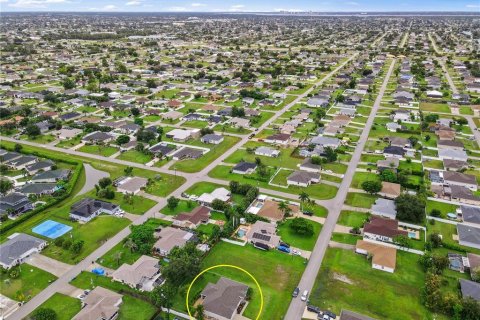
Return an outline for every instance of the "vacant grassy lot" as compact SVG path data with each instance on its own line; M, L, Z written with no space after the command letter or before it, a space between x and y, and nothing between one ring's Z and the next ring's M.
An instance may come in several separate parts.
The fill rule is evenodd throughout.
M310 236L302 235L295 232L290 226L293 220L288 218L284 223L280 224L278 228L277 233L281 238L285 242L289 244L294 247L304 250L312 251L315 245L318 236L321 230L322 226L321 224L313 221L307 221L312 225L314 230L314 234Z
M245 269L253 275L259 282L263 292L265 302L263 312L259 319L268 319L277 320L282 319L288 307L288 303L291 298L291 293L298 283L305 266L302 258L281 253L277 251L269 251L267 252L256 249L252 246L241 247L223 242L219 242L211 251L204 260L202 264L202 269L215 265L222 264L231 264ZM222 268L213 270L215 274L221 275L246 284L252 287L256 287L253 282L247 275L233 269ZM254 319L259 309L259 303L258 294L254 292L251 301L243 315L249 318Z
M337 222L337 224L338 224L351 227L362 227L367 218L368 218L369 214L360 212L344 210L342 210L340 214L340 216Z
M154 156L150 155L147 155L142 152L135 150L129 150L127 151L122 153L116 158L119 159L124 160L132 162L140 163L144 164L152 160Z
M362 185L363 182L368 181L380 181L380 179L378 175L374 173L364 172L355 172L355 173L352 180L351 187L354 188L358 189L362 189L361 185Z
M51 309L55 311L57 316L56 320L69 320L73 318L81 309L81 303L80 299L74 298L60 293L56 293L37 308L46 308Z
M177 207L172 210L167 206L166 206L160 210L160 213L162 213L166 215L170 215L174 216L180 213L185 212L189 212L193 210L194 208L198 206L198 202L185 200L181 199Z
M303 187L291 186L287 188L275 187L270 185L266 182L245 178L245 176L236 174L230 173L231 167L221 165L216 167L212 171L208 172L210 177L215 178L231 181L237 181L241 183L248 183L254 185L258 183L258 186L263 188L296 194L299 194L304 191L310 195L310 197L317 199L329 199L334 198L338 189L334 186L323 184L313 184L305 188Z
M108 157L116 153L118 150L117 148L109 146L89 145L84 145L78 149L78 151L99 155L106 157Z
M121 320L128 320L132 319L147 320L152 319L152 318L156 311L156 307L149 303L143 300L129 296L130 295L124 295L123 298L122 303L120 307L118 319Z
M353 245L355 245L357 241L362 239L362 237L361 235L357 235L342 233L333 233L332 236L331 240L335 242L348 244Z
M457 205L441 202L429 200L427 200L426 205L426 211L427 215L430 215L431 211L435 209L440 211L441 213L441 217L443 218L447 218L447 214L450 213L455 213L458 207Z
M424 273L418 262L418 255L397 251L397 263L395 273L392 274L371 268L371 262L365 256L356 254L352 251L330 247L327 251L310 297L311 303L323 309L329 309L339 314L342 309L352 310L379 319L433 319L434 315L423 307L421 300L421 293L424 282ZM337 280L339 276L346 277L347 281Z
M451 113L450 107L446 104L432 103L420 103L420 110L425 111L434 112Z
M345 204L352 206L363 208L369 208L374 204L377 197L373 195L360 193L355 193L349 192L346 197Z
M25 301L29 300L40 292L49 285L49 284L57 279L54 275L25 263L18 267L20 272L20 276L14 279L10 278L8 273L0 272L1 293L10 298L17 301Z

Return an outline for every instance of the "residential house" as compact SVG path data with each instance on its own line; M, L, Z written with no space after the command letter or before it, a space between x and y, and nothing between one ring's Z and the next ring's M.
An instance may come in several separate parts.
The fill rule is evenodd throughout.
M257 164L255 163L245 162L241 162L237 164L232 168L232 173L244 175L245 174L249 174L253 173L256 169L257 168Z
M441 174L445 183L449 185L455 185L464 187L469 189L473 191L477 191L477 185L476 176L453 171L442 171Z
M204 150L194 148L190 147L184 147L172 154L172 159L175 160L193 159L197 159L201 157L203 155L204 151Z
M254 245L263 244L259 246L261 247L266 246L271 249L277 248L280 242L280 237L276 233L276 225L272 223L258 220L251 226L246 234L247 241Z
M123 264L111 274L113 280L126 284L131 287L143 291L151 292L157 284L157 280L160 275L160 264L158 259L145 255L143 255L130 265L126 263Z
M399 158L393 157L388 157L384 160L378 160L376 164L377 165L377 169L380 173L381 172L384 170L391 170L394 172L396 172L399 166Z
M468 157L467 153L463 150L447 149L438 149L438 157L442 160L448 159L453 160L467 161Z
M231 199L231 192L226 189L222 187L216 189L210 193L204 193L198 197L197 202L205 206L210 207L215 199L221 200L221 201L225 202L229 202Z
M232 280L222 277L215 284L209 283L200 294L205 316L212 319L225 320L233 320L242 308L240 307L246 303L246 301L248 286Z
M33 175L39 172L42 172L51 170L55 165L55 163L53 161L49 160L45 160L37 162L26 166L25 169L29 175Z
M85 135L82 139L83 142L90 143L101 144L105 144L109 143L113 141L115 137L112 135L108 133L100 131L96 131L89 134Z
M197 228L201 224L205 224L209 222L210 216L210 209L204 206L200 206L195 208L190 212L184 212L179 214L173 218L173 225L175 226L193 229Z
M396 263L396 249L378 244L362 240L358 240L356 246L355 251L360 254L372 256L372 268L379 270L388 272L392 273L395 271Z
M12 217L19 215L34 208L27 196L17 192L13 192L1 197L0 198L0 216L4 215L8 215Z
M358 313L343 309L342 309L339 320L375 320L375 319Z
M465 279L459 279L460 283L460 287L462 295L463 298L467 298L469 297L478 302L480 302L480 283L472 281Z
M257 155L269 157L278 157L280 153L280 151L269 147L261 146L257 148L256 147L255 154Z
M313 183L319 183L320 181L320 174L318 173L306 171L295 171L287 177L287 185L291 186L290 185L306 187Z
M289 142L291 137L290 134L279 133L268 136L264 141L267 143L278 145L287 146Z
M82 302L82 308L71 320L113 320L118 317L119 309L122 302L122 295L99 286L90 291Z
M380 196L390 199L394 199L401 195L401 186L400 184L383 181L382 184L382 188L380 192L379 193Z
M457 223L457 232L458 236L459 244L465 246L480 249L480 226L468 224L459 223L458 225Z
M462 218L465 223L469 223L476 224L480 225L480 207L476 206L473 206L461 205L459 209L457 209L457 212L460 211Z
M161 256L167 256L173 248L177 247L181 248L185 246L188 242L197 240L192 232L191 232L176 228L170 227L165 227L156 233L157 240L153 247L155 252Z
M100 200L89 198L85 198L73 204L70 210L70 218L79 221L83 222L87 222L91 220L102 213L112 215L116 214L120 212L120 208L118 205L108 202Z
M391 219L395 219L396 217L396 209L395 202L392 200L380 198L378 198L372 206L371 208L372 214L382 217L388 218Z
M26 258L35 253L39 252L47 245L46 241L32 236L27 234L21 233L15 233L9 237L7 241L1 244L0 245L0 266L5 269L9 269L13 267L22 263Z
M55 170L47 171L39 173L32 177L31 180L34 183L54 183L60 181L66 181L70 175L71 171L72 170L64 169L57 169Z
M148 182L148 179L141 177L125 177L125 178L117 182L116 187L117 187L117 191L124 194L136 194L142 190L142 188L146 187Z
M58 188L56 183L27 183L17 189L18 192L23 194L27 196L34 195L39 196L46 195L50 195L54 193Z
M214 134L207 134L203 136L202 136L201 140L203 143L210 144L219 144L224 141L224 137L220 135Z
M385 242L394 242L394 238L398 236L408 236L408 232L400 229L399 230L398 221L393 219L387 219L375 216L372 216L369 222L364 225L363 231L364 239L368 239Z
M393 157L401 159L402 158L405 156L406 152L404 149L405 148L394 146L388 146L384 148L383 153L386 157Z

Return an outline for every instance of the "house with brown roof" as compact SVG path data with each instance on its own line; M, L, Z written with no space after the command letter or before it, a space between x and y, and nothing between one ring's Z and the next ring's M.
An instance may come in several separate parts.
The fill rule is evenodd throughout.
M380 192L379 191L379 195L386 198L393 199L397 198L401 193L401 186L400 184L383 181L382 184L382 188Z
M190 212L183 212L177 215L173 220L173 225L181 227L184 227L193 229L197 228L200 224L204 224L208 223L210 216L210 209L204 206L199 206L194 209Z
M154 249L156 253L162 256L167 256L173 248L177 247L181 248L185 246L188 242L196 240L195 235L191 232L171 227L165 227L155 234L158 239L154 245Z
M374 243L363 240L358 240L356 244L355 252L360 254L372 256L372 268L379 270L388 272L393 273L396 267L396 248L389 247Z
M98 286L90 292L89 292L82 302L82 309L71 320L90 320L94 319L111 320L116 319L118 316L119 308L122 302L122 295L112 291L99 286Z
M183 106L183 103L181 101L174 99L172 100L170 100L167 104L168 107L173 109L177 109Z
M272 223L261 221L260 220L251 225L246 235L247 241L255 245L260 244L267 246L272 249L278 247L280 241L280 237L276 233L276 225Z
M394 238L398 236L408 236L408 232L404 230L399 229L398 221L391 219L387 219L375 216L372 216L369 222L364 225L363 232L364 239L368 239L373 240L385 242L394 242Z
M476 178L474 175L470 175L458 172L450 171L445 171L443 172L442 173L443 179L446 184L451 185L461 186L469 189L473 191L477 191L477 183Z

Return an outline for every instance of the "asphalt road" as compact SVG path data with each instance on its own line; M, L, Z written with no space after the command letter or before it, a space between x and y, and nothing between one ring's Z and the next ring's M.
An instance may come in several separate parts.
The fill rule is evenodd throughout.
M55 293L60 291L69 285L69 282L84 270L89 270L93 262L105 254L117 244L130 234L130 228L127 227L108 240L92 253L79 263L74 266L62 276L22 306L12 315L7 318L10 320L20 320L26 317L39 306L48 299ZM2 140L16 142L73 155L140 168L163 173L173 174L172 170L165 169L154 167L149 167L144 165L123 160L115 159L68 149L58 148L53 146L40 144L22 140L18 140L1 136ZM205 181L210 171L244 144L249 141L248 136L245 136L234 146L198 173L190 173L176 172L176 174L184 177L188 180L184 184L172 193L171 196L180 197L180 195L190 187L198 182ZM354 52L349 58L320 80L313 86L279 111L259 128L258 132L266 128L294 105L298 103L318 86L327 80L357 56L359 54ZM166 198L162 198L157 204L133 222L134 225L143 224L149 217L154 217L161 218L163 215L157 212L167 204Z
M393 71L396 60L394 59L388 70L383 83L365 126L358 143L336 196L333 200L326 205L329 213L313 250L308 264L303 274L298 286L302 294L305 289L311 292L317 275L319 271L329 242L333 232L346 197L354 174L359 161L377 112L380 106L382 98L387 87L388 81ZM307 304L298 297L291 300L289 308L285 317L286 320L300 320Z

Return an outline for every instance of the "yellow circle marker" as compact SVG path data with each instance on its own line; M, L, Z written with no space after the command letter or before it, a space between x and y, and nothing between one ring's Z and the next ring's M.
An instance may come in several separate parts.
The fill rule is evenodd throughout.
M243 272L249 276L254 282L260 293L260 309L255 319L256 320L260 319L260 316L263 309L264 299L262 290L258 282L254 276L243 268L234 265L220 264L222 265L218 265L212 266L200 272L193 280L189 286L187 291L186 300L186 305L188 313L190 317L190 319L194 319L190 311L189 304L189 295L192 287L196 280L205 273L213 269L225 267L227 268L231 268L239 270Z

